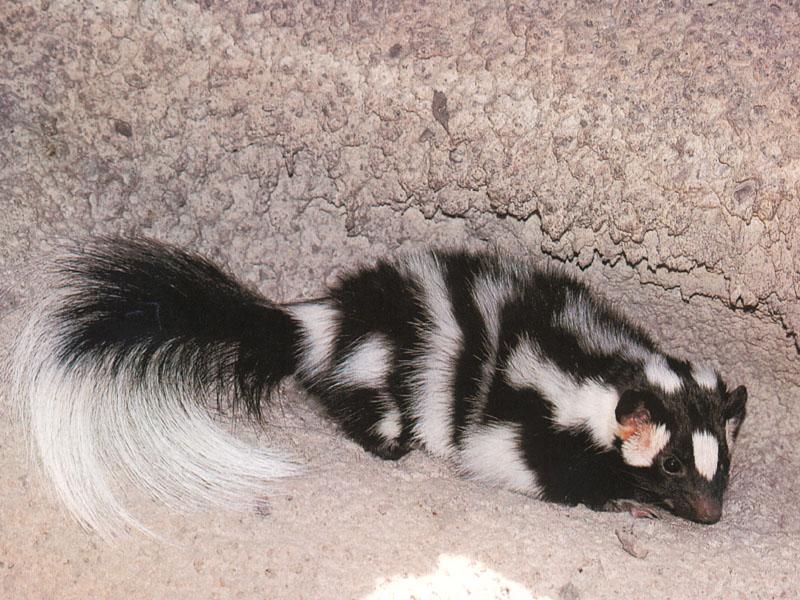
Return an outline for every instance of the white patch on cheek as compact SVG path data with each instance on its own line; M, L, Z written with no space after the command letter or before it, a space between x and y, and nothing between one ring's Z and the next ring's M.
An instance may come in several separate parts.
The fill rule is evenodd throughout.
M718 468L719 448L719 443L716 437L712 434L706 431L695 431L692 437L695 465L698 472L710 482L713 478Z
M621 448L623 459L627 464L636 467L651 467L656 457L664 448L669 441L671 434L664 424L655 425L650 424L642 426L639 430L624 441Z
M716 374L713 369L706 365L698 364L693 364L692 366L691 373L693 378L698 385L703 388L711 391L716 390L718 383L718 379Z
M645 373L648 380L651 384L659 386L664 391L668 393L674 393L682 387L682 382L680 378L668 365L666 359L662 356L655 354L648 358L645 364Z

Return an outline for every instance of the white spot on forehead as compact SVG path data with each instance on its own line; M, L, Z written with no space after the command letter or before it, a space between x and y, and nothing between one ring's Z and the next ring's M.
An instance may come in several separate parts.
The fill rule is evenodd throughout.
M668 393L672 393L678 391L683 385L679 376L669 367L665 358L661 355L653 354L646 360L645 367L645 375L650 383L659 387L664 391Z
M719 443L716 437L712 434L706 431L695 431L692 437L695 465L698 472L705 478L711 482L718 468Z
M473 429L464 439L464 446L459 456L461 468L474 478L510 489L537 496L539 489L535 475L527 465L519 443L521 433L518 424L494 424Z
M368 339L357 346L341 363L336 370L336 381L341 383L374 388L380 388L385 385L392 357L391 349L388 340L381 334L371 334Z
M553 423L563 429L574 429L585 428L597 445L604 448L612 448L618 424L614 413L619 399L618 393L613 388L595 380L578 381L543 357L538 347L529 338L524 338L511 354L505 367L506 378L510 385L518 390L527 387L537 389L553 407Z
M658 453L662 451L669 441L671 434L664 424L650 424L642 427L640 431L631 436L623 442L621 449L623 459L627 464L637 467L650 467L653 463Z
M716 374L712 368L707 365L701 364L692 364L691 374L696 383L701 387L712 391L717 389L718 379Z

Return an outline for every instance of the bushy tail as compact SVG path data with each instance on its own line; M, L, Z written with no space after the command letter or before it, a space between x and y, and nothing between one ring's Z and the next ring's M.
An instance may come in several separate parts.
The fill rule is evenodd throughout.
M197 506L246 507L265 493L264 482L295 473L298 467L276 452L251 448L219 427L204 406L208 401L241 409L252 416L260 416L262 399L272 386L295 371L298 325L285 311L249 291L206 260L154 242L105 239L58 260L47 297L33 309L15 347L11 371L23 418L44 470L61 500L80 522L108 539L128 527L146 529L118 500L119 485L131 480L160 500L181 510Z

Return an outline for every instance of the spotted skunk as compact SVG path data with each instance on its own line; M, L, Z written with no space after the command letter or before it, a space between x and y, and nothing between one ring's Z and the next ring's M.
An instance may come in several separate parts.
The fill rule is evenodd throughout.
M17 398L45 473L62 501L81 523L109 537L130 526L145 528L118 500L119 483L131 480L159 499L179 508L209 505L246 506L264 493L264 483L298 472L297 465L279 452L251 447L219 427L208 404L228 403L257 419L272 387L291 375L321 403L347 436L381 459L397 460L416 446L451 461L463 474L545 500L611 510L662 505L678 515L704 524L719 521L730 468L731 451L746 412L746 388L729 391L713 369L663 354L643 330L631 324L570 275L487 254L432 250L382 262L346 274L323 298L281 305L266 301L202 258L153 241L104 238L58 261L53 287L31 315L19 337L12 362Z

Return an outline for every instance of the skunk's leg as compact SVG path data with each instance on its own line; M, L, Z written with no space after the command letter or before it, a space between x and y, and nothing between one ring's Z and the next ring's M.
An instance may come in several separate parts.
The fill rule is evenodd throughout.
M396 460L408 453L410 449L401 413L392 397L386 391L365 387L358 387L329 390L319 396L331 415L340 425L347 435L366 450L385 460Z
M635 518L660 519L661 515L655 507L629 499L614 499L595 509L608 512L628 512Z

